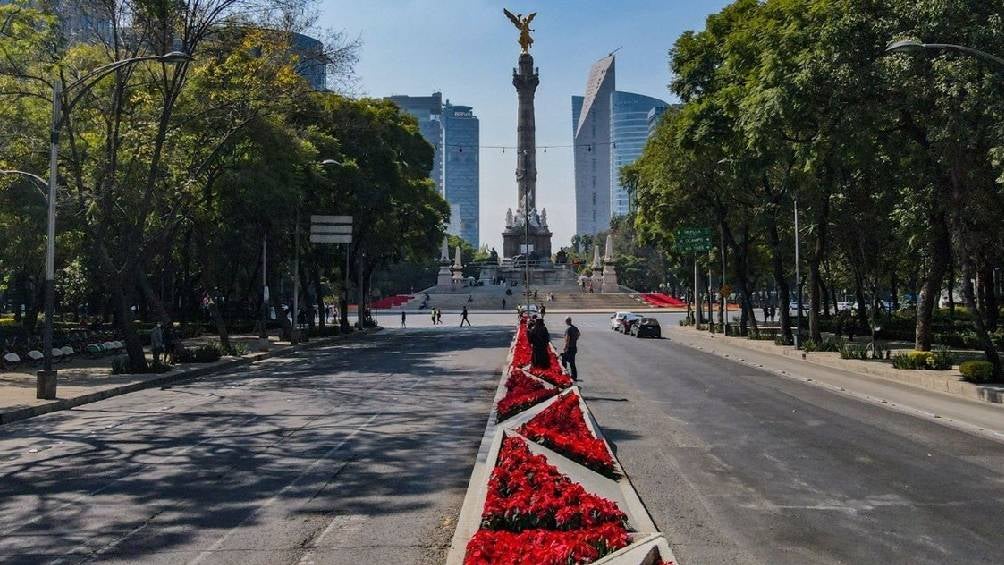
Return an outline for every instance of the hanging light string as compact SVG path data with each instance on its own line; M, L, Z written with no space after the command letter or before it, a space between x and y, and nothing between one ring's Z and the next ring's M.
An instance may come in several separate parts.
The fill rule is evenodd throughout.
M504 145L483 145L461 144L434 144L437 150L444 147L447 149L455 149L459 152L475 150L500 150L503 154L508 150L518 151L518 146ZM587 152L591 152L593 147L608 145L616 149L616 142L610 142L602 142L583 144L538 145L535 147L538 149L543 149L545 153L549 149L563 149L581 147L586 148Z

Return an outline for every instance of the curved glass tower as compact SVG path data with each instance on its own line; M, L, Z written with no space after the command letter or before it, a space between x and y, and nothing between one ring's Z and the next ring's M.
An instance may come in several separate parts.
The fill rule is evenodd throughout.
M625 215L629 212L631 207L629 193L620 183L620 170L622 166L631 164L642 155L649 133L649 113L653 111L660 113L669 105L665 102L656 98L629 92L615 91L612 98L611 129L610 137L612 144L610 158L610 208L612 216Z

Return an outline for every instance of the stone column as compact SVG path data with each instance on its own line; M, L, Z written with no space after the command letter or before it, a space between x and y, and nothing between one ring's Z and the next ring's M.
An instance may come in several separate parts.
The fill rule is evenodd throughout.
M519 56L518 69L514 69L512 82L518 93L517 154L517 167L516 174L518 193L518 209L526 213L536 208L535 193L537 172L536 170L535 120L534 99L536 89L539 83L539 74L533 66L533 59L530 54L524 53Z

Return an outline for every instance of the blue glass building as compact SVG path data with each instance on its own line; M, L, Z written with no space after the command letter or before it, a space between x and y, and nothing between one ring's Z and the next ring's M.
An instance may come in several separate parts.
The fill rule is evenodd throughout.
M435 148L433 167L429 175L434 181L439 193L443 195L443 186L442 165L443 161L442 146L443 141L442 120L443 101L441 92L435 92L430 96L414 96L398 95L387 97L404 111L415 117L418 122L420 132L424 139Z
M620 167L631 164L641 156L649 135L649 114L654 111L660 114L669 106L665 101L651 97L629 92L615 91L612 98L611 124L610 193L610 208L612 216L625 215L629 213L631 206L629 193L620 183Z
M443 150L444 161L443 165L444 195L451 208L451 223L448 231L458 235L475 248L479 247L479 122L470 106L454 106L447 100L442 110Z

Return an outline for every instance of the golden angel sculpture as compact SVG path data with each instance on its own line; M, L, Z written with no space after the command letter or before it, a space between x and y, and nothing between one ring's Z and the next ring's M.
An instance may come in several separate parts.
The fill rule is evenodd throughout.
M519 42L523 53L529 53L529 50L533 43L533 39L529 33L533 31L529 26L537 13L532 13L524 17L523 14L514 14L506 9L503 9L504 14L511 20L514 25L520 32Z

